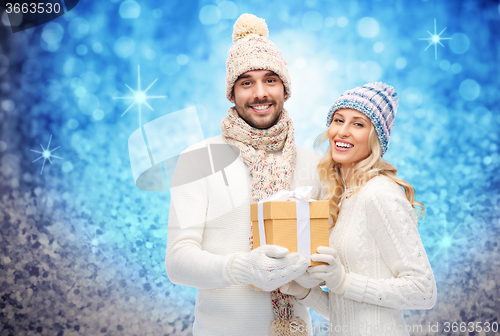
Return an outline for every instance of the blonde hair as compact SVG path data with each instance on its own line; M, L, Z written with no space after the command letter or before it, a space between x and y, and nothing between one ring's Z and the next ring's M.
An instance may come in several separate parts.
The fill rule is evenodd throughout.
M404 189L405 195L408 200L414 209L418 211L417 218L425 218L425 208L423 204L414 200L415 193L413 187L407 182L397 177L397 169L381 157L381 148L379 139L372 123L369 138L369 145L371 152L368 157L353 166L353 170L349 182L350 187L347 191L343 179L341 169L341 164L333 160L331 153L332 153L330 144L317 167L320 181L327 190L327 194L324 198L329 201L330 215L333 221L331 227L335 226L340 209L340 203L342 199L353 195L359 191L364 185L368 181L372 178L380 175L388 177ZM315 148L320 148L321 144L329 138L327 130L318 136L315 141Z

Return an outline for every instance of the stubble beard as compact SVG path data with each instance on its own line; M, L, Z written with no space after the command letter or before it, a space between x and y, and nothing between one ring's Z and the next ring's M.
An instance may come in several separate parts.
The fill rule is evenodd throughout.
M248 114L242 113L238 111L237 104L235 104L239 116L249 125L254 128L259 129L268 129L272 127L278 123L282 113L283 107L282 105L281 109L271 121L265 124L258 124L253 121L255 116L252 108L248 102L244 106L245 111L244 112L248 111ZM252 105L259 104L272 104L271 108L277 108L277 103L274 101L270 101L266 99L261 101L255 101ZM255 118L255 120L259 120L259 118Z

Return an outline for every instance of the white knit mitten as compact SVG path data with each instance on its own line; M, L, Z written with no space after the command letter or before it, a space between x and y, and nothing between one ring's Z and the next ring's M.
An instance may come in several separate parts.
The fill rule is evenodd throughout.
M305 272L308 265L307 259L297 253L290 253L286 248L274 245L263 245L249 252L237 254L232 261L230 268L231 273L236 280L245 285L252 285L266 291L272 291L289 282Z
M329 247L321 246L317 248L318 254L311 255L311 260L327 263L327 265L323 265L313 266L308 270L311 276L325 281L326 285L330 291L340 295L344 294L346 290L348 281L348 274L346 274L344 266L341 263L336 250Z

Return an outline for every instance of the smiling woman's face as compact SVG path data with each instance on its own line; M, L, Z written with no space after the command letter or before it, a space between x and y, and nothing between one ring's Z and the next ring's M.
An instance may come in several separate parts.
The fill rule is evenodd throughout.
M369 156L371 151L369 145L369 138L372 125L371 121L365 114L353 109L341 109L335 112L333 119L328 131L333 160L342 164L343 168L349 167L361 161Z

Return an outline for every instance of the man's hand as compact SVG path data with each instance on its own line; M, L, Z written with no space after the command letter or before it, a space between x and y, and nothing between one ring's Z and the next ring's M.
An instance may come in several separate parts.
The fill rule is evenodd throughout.
M250 284L265 291L271 291L291 281L304 273L308 265L307 259L297 253L290 253L286 248L274 245L263 245L249 252L236 255L231 263L230 270L234 278L239 282L246 285Z

